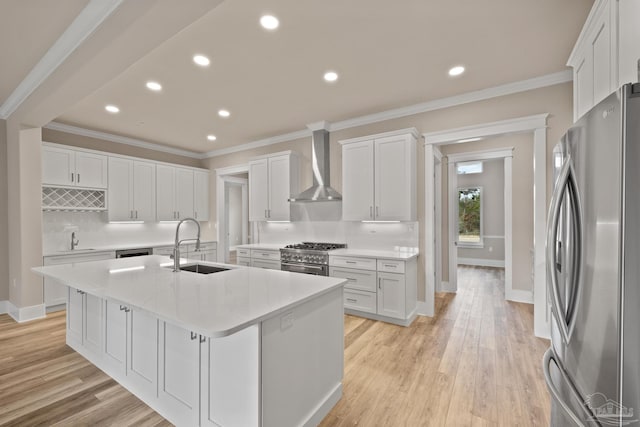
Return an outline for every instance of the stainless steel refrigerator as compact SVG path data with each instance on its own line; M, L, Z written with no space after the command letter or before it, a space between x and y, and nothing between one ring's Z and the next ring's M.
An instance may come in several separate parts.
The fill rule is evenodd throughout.
M547 281L552 313L550 349L545 353L543 367L551 398L551 426L601 426L640 425L640 283L640 85L627 84L606 98L582 117L565 135L553 151L555 184L548 217L547 250Z

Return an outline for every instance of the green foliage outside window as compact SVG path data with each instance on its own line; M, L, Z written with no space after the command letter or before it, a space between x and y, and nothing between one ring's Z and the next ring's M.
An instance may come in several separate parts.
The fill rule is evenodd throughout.
M458 189L459 241L463 243L481 243L481 188L468 188Z

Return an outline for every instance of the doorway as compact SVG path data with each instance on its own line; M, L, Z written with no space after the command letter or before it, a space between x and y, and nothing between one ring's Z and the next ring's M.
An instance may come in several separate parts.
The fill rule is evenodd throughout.
M236 246L249 243L250 239L248 212L248 165L240 165L220 169L216 169L216 210L218 222L218 242L217 261L227 263L237 263Z

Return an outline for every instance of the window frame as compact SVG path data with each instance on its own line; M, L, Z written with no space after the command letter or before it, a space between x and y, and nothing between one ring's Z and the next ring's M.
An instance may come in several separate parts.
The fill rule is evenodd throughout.
M480 219L479 242L462 242L460 239L460 213L458 207L456 212L457 216L457 230L456 235L457 247L462 248L472 248L479 249L484 248L484 210L483 206L484 192L483 186L465 186L461 187L458 187L456 191L457 197L457 202L456 206L459 207L460 198L460 191L475 189L479 189L480 199Z

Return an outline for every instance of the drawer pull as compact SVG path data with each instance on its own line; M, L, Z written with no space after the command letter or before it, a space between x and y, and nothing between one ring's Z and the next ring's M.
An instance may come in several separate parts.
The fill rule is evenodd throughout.
M191 340L194 340L198 338L198 334L194 332L191 332L191 336L190 334Z
M346 302L356 303L357 301L356 299L350 298L345 299L348 301Z
M352 282L356 282L357 280L358 279L349 278L345 278L349 281Z
M348 264L357 264L357 262L355 261L344 261Z
M392 268L397 268L397 265L391 264L384 264L385 267Z

